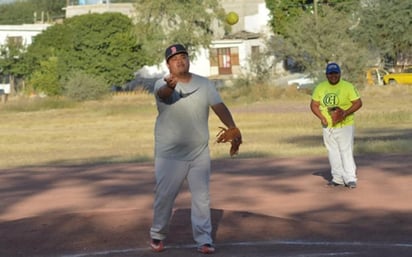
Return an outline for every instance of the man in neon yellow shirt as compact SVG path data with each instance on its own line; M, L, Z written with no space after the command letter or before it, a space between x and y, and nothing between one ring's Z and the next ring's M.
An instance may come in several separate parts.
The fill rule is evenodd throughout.
M317 85L313 92L310 107L314 115L320 119L323 129L323 140L328 153L329 162L331 166L331 171L332 179L328 185L337 186L341 185L351 188L356 188L357 184L356 167L353 154L354 130L354 113L361 108L362 102L359 94L356 88L350 82L341 79L341 71L339 65L335 63L329 63L326 68L326 80ZM332 123L332 119L330 114L330 110L336 107L343 109L343 120L335 124Z

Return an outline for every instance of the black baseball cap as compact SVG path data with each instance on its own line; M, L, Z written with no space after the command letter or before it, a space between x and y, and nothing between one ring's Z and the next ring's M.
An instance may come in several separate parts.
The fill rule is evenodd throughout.
M184 53L188 55L188 53L186 49L183 45L179 44L173 44L167 48L165 52L165 56L166 62L173 56L180 53Z

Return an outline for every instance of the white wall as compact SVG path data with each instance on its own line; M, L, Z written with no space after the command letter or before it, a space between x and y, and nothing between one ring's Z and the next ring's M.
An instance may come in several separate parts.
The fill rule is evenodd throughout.
M196 53L196 59L192 60L190 70L191 72L204 76L210 76L211 72L210 70L209 51L206 49L202 49Z
M232 26L232 32L237 32L245 30L249 32L259 32L267 29L263 28L268 24L269 18L269 13L266 8L265 0L220 0L221 4L227 13L233 11L239 14L239 19L238 23Z
M105 4L98 3L96 4L91 4L79 5L69 6L66 8L66 12L65 16L66 18L70 18L78 15L82 15L92 13L118 12L128 16L129 18L133 18L135 14L135 9L132 3L121 3L113 4L109 3Z
M258 12L252 15L249 15L244 17L245 20L244 25L244 30L251 32L270 33L270 28L268 25L270 17L270 13L268 9L267 10L266 5L267 4L263 3L258 5Z
M7 38L10 37L22 37L23 43L26 46L31 44L32 42L33 37L40 33L48 28L52 24L25 24L21 25L0 25L0 45L5 45L7 42Z

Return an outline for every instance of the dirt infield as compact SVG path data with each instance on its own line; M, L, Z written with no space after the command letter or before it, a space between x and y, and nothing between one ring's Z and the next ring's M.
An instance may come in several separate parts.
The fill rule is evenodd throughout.
M211 193L214 236L217 249L215 256L257 257L280 256L391 256L401 257L412 256L412 155L356 156L359 177L358 188L351 190L347 188L326 186L329 175L329 167L326 158L231 159L213 161L213 172L211 180ZM190 228L190 195L185 185L175 204L176 208L171 223L171 232L166 242L167 248L163 253L152 253L148 248L148 232L151 222L154 180L152 163L128 163L124 164L99 164L83 166L47 166L0 170L0 257L27 256L33 257L128 256L202 256L195 252Z

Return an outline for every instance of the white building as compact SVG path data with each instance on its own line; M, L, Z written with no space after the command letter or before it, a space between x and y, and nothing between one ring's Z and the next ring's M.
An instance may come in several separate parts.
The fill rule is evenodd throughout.
M0 25L0 45L6 45L9 39L16 43L26 46L30 45L32 42L34 37L48 28L51 24L25 24L21 25Z

